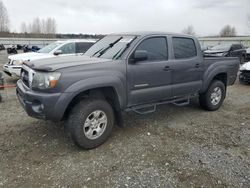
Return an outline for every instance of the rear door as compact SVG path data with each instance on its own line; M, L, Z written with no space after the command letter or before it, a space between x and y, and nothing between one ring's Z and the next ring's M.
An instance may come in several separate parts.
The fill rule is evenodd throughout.
M128 86L127 84L129 106L152 102L166 99L170 98L172 94L171 91L171 71L169 68L168 55L168 49L167 38L164 36L158 36L156 37L150 37L146 38L140 42L133 52L130 58L133 58L133 53L137 50L143 50L147 51L148 56L148 60L136 62L129 61L127 71Z
M203 64L203 58L200 52L200 48L196 47L200 45L195 41L191 38L185 37L172 37L172 47L173 53L172 65L173 73L172 71L173 92L173 96L176 97L187 95L191 94L196 93L201 89L202 85L202 77L204 69Z

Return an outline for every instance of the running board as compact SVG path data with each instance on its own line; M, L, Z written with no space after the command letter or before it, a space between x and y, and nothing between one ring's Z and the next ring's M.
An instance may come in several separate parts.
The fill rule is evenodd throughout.
M134 111L134 112L139 114L142 115L152 113L156 111L156 107L157 105L166 104L173 104L177 106L184 106L189 104L190 102L190 97L186 97L188 98L181 98L167 101L157 102L157 103L141 105L133 107L127 109L126 111Z
M188 99L177 100L173 102L174 105L179 106L184 106L189 104L190 102L190 98L186 98Z
M152 113L156 111L156 104L152 105L147 105L140 107L141 106L137 107L132 107L131 110L141 115Z

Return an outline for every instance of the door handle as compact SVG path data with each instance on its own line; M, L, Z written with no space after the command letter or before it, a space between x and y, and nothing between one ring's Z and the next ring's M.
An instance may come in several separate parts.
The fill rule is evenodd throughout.
M200 68L200 64L198 62L195 66L195 68Z
M170 66L166 66L162 69L165 71L171 71L172 69L171 70Z

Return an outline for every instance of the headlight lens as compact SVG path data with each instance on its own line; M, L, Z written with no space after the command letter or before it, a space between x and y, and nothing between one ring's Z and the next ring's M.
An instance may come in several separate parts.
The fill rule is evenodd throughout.
M43 73L45 72L36 72L34 75L32 82L32 88L45 89L47 89L56 87L58 81L60 77L61 73L57 72Z
M21 60L13 60L12 65L22 65L23 63L23 61Z

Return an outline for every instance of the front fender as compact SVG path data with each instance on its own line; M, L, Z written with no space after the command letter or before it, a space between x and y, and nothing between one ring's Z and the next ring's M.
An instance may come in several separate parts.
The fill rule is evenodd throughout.
M112 76L101 76L103 77L98 77L90 78L78 81L73 84L64 91L61 95L58 101L57 101L55 109L60 109L60 111L58 115L62 118L65 111L70 103L73 99L74 97L83 92L88 90L93 89L104 87L113 87L116 92L120 105L121 109L125 108L126 102L126 87L124 83L120 78Z

